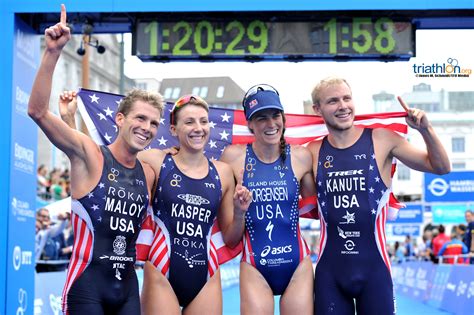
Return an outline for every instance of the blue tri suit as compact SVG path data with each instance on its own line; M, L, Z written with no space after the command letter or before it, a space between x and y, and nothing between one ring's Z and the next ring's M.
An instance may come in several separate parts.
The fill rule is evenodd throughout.
M152 256L150 260L168 279L176 295L181 306L186 307L195 298L218 267L215 248L211 240L211 230L219 209L222 196L222 192L220 178L214 164L208 160L208 172L205 177L198 179L189 177L178 168L171 156L167 154L163 163L153 201L153 208L160 235L166 240ZM160 260L165 262L160 264Z
M249 189L252 195L252 201L246 214L244 240L244 251L242 260L254 266L266 280L275 295L283 294L300 262L309 254L309 250L300 232L298 203L299 195L299 184L291 165L291 145L285 145L286 157L284 161L280 158L271 164L260 161L253 150L252 145L248 144L246 149L245 166L243 185Z
M146 212L149 198L145 175L142 166L138 160L133 168L128 168L120 164L113 156L109 148L105 146L100 147L104 159L102 173L98 183L88 194L78 200L72 199L72 224L74 235L74 245L68 269L66 283L63 293L63 310L66 314L91 315L114 314L121 315L140 314L140 307L138 283L135 268L136 251L135 246L139 231Z
M385 246L385 225L390 191L383 182L376 163L371 129L364 129L359 139L350 147L343 149L334 148L325 137L320 148L316 180L321 231L320 257L315 268L315 303L314 308L315 314L321 315L328 314L343 315L359 314L370 315L395 314L393 288L390 271L390 264Z

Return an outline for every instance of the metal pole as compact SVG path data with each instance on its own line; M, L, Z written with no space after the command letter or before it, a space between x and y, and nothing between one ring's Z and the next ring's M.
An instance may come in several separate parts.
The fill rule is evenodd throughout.
M120 49L120 74L119 89L119 93L123 95L125 93L124 90L124 47L124 35L122 32L121 36Z

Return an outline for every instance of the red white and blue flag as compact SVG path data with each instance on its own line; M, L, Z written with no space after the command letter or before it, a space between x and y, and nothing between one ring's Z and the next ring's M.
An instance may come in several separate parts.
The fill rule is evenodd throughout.
M118 105L123 96L120 95L85 89L80 89L78 96L78 108L91 136L98 144L107 145L112 143L116 138L118 130L114 120ZM245 116L242 110L227 109L211 107L209 112L210 138L204 152L208 158L218 159L227 145L232 144L245 144L253 141L253 137L248 128ZM314 115L286 114L286 127L285 136L288 143L293 144L305 144L311 141L323 138L328 132L322 118ZM382 113L356 116L354 125L370 128L388 128L406 137L407 131L407 125L404 119L406 112L394 112L392 113ZM157 135L151 144L150 148L164 149L177 145L177 139L170 134L169 127L169 116L173 103L167 101L160 123ZM224 242L217 239L221 237L219 229L214 227L212 236L216 244L220 244L217 249L220 265L235 256L235 251L228 252ZM308 205L301 204L300 217L316 218L317 214L313 201ZM398 209L403 206L391 195L389 206L393 209ZM143 245L150 245L141 236L139 242L143 239ZM393 161L392 176L395 169L395 160Z

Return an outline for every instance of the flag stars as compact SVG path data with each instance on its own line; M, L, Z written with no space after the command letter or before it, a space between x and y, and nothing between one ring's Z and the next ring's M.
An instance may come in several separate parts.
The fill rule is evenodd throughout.
M380 178L378 177L379 176L375 177L375 180L377 183L380 182Z
M97 113L98 117L99 115L100 120L106 120L106 118L104 114L102 113Z
M320 181L318 181L318 186L322 186L322 182Z
M209 143L211 150L213 148L217 148L216 143L216 141L210 140Z
M376 214L376 210L374 209L372 209L371 212L372 214Z
M228 120L232 117L228 115L226 111L224 114L225 115L220 115L222 118L222 122L231 122Z
M374 152L371 156L372 159L375 160L375 156L376 157Z
M104 188L105 186L105 184L101 182L100 184L99 182L99 188Z
M99 97L97 97L95 93L93 95L89 95L89 96L91 99L91 103L94 103L98 104Z
M216 123L212 122L214 121L209 121L209 123L208 123L210 128L215 128Z
M108 141L106 142L111 143L112 136L111 138L110 134L109 136L108 133L105 133L104 138Z
M379 204L380 202L379 198L378 200L377 198L376 203Z
M374 188L370 187L369 190L370 193L374 193Z
M93 191L92 193L91 191L88 195L89 200L90 198L94 197Z
M226 139L224 140L228 140L228 136L231 134L229 134L224 130L220 133L218 134L221 136L221 140Z
M372 170L370 171L374 170L374 166L373 165L369 165L369 170Z
M113 111L108 107L106 107L108 108L103 111L106 113L106 116L109 116L113 118L113 115L111 115L115 112Z
M97 211L99 209L98 205L95 204L91 207L93 211Z
M156 139L159 141L159 145L162 146L166 146L166 144L168 140L166 139L165 139L162 135L160 139ZM164 164L163 165L164 167Z
M165 125L165 119L164 118L160 118L159 124L160 123L161 125Z

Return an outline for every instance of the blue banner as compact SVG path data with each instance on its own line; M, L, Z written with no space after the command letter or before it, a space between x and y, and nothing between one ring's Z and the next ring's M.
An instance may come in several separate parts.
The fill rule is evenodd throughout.
M413 236L420 236L421 232L421 230L420 225L414 224L394 224L390 227L392 227L391 231L393 236L404 236L408 235ZM386 230L389 231L389 229Z
M424 197L426 202L451 202L474 201L474 171L456 171L445 175L438 175L427 173L424 174Z
M407 203L405 208L403 208L399 209L398 215L396 219L392 220L387 220L387 223L423 223L423 206L420 204L411 204Z
M20 19L16 17L15 24L14 51L12 89L12 116L10 186L8 219L7 270L7 279L6 314L33 314L34 288L34 269L35 265L34 258L35 237L34 232L35 226L36 173L37 127L27 114L27 108L29 96L39 61L40 51L40 39L30 27L23 23Z
M433 216L433 223L438 224L454 224L465 223L465 212L468 208L466 204L433 204L431 208Z

